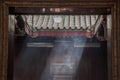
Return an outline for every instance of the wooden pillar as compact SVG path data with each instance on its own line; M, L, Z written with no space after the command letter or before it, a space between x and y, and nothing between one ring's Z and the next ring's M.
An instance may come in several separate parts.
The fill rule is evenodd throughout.
M108 80L112 80L111 72L112 73L111 67L112 69L111 65L112 67L111 61L112 63L112 53L111 49L112 51L111 46L112 48L111 43L111 38L112 24L112 15L107 15L107 54L108 68Z
M9 15L8 22L8 52L9 50L8 55L8 68L7 72L8 70L7 76L9 80L13 80L13 69L14 61L15 49L15 45L14 47L15 43L15 39L14 41L15 37L15 34L14 36L15 32L15 20L14 16Z
M2 17L1 19L2 15L2 0L0 0L0 63L2 63L2 56L1 58L2 54L2 50L1 47L2 49L1 45L2 47L2 41L1 43L2 39L1 41L2 37L2 31L1 26L2 28ZM2 65L0 65L0 80L1 80L2 67Z
M118 20L117 18L118 24L117 23L118 26L118 46L119 50L118 48L118 53L120 53L120 0L116 0L118 1L117 4L118 2L117 7L117 14ZM118 79L120 79L120 54L118 54L118 70L119 68L118 73L118 77L119 75Z

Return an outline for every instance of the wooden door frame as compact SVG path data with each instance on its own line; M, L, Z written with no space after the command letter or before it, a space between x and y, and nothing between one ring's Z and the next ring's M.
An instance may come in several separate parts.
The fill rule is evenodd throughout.
M7 76L8 60L8 19L9 7L23 7L21 6L30 7L46 6L57 6L55 7L64 6L81 6L85 7L83 6L90 7L92 6L97 7L101 7L105 6L106 7L110 7L112 11L111 10L112 14L112 29L111 44L111 56L112 56L110 61L111 65L111 75L112 79L109 78L109 80L118 80L118 36L119 38L118 31L118 27L117 23L118 25L117 18L118 20L116 13L117 15L117 10L116 12L117 6L115 2L92 2L92 1L88 3L89 2L66 2L62 3L56 2L12 2L6 1L2 3L2 15L1 19L2 21L1 20L2 26L0 28L1 32L0 36L1 36L0 40L1 42L0 47L1 45L0 50L1 50L0 55L0 60L1 58L0 65L0 80L7 80Z

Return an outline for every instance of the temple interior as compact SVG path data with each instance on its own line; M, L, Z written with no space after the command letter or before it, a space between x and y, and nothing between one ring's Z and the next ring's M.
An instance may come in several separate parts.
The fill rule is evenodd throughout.
M9 22L9 45L9 56L8 61L10 64L8 70L8 75L9 79L14 80L108 80L108 76L111 76L108 72L109 68L110 68L108 62L111 53L107 50L110 49L111 31L112 22L111 17L112 17L110 13L108 13L102 14L102 11L100 14L94 13L96 14L91 13L91 14L82 13L82 14L76 11L74 11L74 8L49 8L49 13L44 11L48 11L46 8L41 8L41 13L39 10L39 14L29 14L25 13L17 14L17 9L19 13L20 9L16 8L16 14L11 12L10 11L8 23ZM9 73L9 72L13 71L13 74Z

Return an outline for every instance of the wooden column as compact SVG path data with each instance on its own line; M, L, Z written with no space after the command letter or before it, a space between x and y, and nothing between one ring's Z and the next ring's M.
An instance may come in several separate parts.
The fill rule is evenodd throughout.
M0 0L0 63L2 63L2 56L1 58L2 54L2 50L1 47L2 49L1 45L2 47L2 41L1 43L2 39L1 41L2 37L2 31L1 26L2 28L2 17L1 19L2 15L2 0ZM0 80L1 80L2 67L2 65L0 65Z
M118 46L119 50L118 48L118 53L120 53L120 0L116 0L118 1L117 4L118 2L117 6L117 10L118 22ZM119 68L118 73L118 77L119 75L118 79L120 79L120 54L118 54L118 70Z

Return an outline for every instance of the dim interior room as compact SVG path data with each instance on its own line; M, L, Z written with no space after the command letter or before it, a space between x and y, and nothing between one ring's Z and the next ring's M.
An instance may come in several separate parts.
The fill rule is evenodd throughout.
M111 63L107 61L112 59L111 58L111 35L112 21L112 17L110 8L93 8L65 7L32 7L32 9L28 7L10 7L9 10L9 14L8 19L9 25L8 36L9 34L8 51L9 51L8 55L8 65L9 63L8 71L8 75L9 79L14 80L54 80L108 80L110 78L111 74L111 66L110 68ZM11 75L11 71L13 72Z

